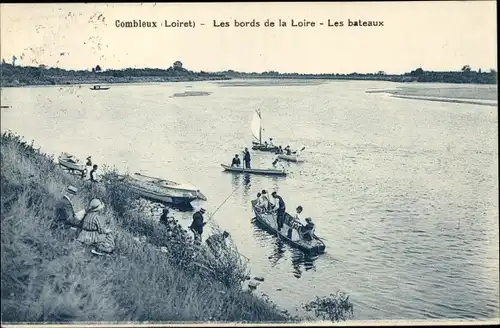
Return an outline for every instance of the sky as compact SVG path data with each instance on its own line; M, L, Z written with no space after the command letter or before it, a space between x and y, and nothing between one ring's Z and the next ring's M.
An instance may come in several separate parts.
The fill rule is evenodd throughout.
M98 64L104 69L137 68L167 68L179 59L188 70L213 72L232 69L237 71L252 72L273 71L307 73L368 73L383 71L389 74L400 74L421 67L425 70L459 70L465 65L470 65L472 69L497 70L496 1L479 1L401 2L302 3L215 3L153 4L0 4L0 57L10 63L14 54L17 58L16 65L41 65L71 69L89 69ZM125 22L135 20L156 21L157 28L116 28L116 20ZM165 20L170 21L194 21L195 27L165 27ZM383 26L348 26L349 21L383 21ZM234 27L234 21L260 21L261 27ZM292 21L315 21L315 27L291 27ZM328 27L328 18L331 22L342 21L344 26ZM274 27L262 26L267 19L276 23ZM230 27L214 27L214 21L218 25L229 21ZM287 23L286 27L277 26L279 18Z

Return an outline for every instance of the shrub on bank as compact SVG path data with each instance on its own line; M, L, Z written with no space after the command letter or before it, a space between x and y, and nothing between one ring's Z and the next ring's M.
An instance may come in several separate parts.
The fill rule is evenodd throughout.
M53 163L53 159L37 150L14 134L2 133L1 140L1 253L2 321L7 322L128 321L279 321L291 320L264 301L241 290L241 283L246 269L235 248L229 247L227 261L206 261L207 257L192 257L194 250L189 235L178 232L177 238L170 237L168 228L152 220L145 220L142 212L128 208L134 197L118 180L115 171L106 175L106 189L87 184L77 177L66 174ZM116 252L110 256L95 256L76 241L76 232L70 229L50 230L55 205L68 184L76 186L80 192L71 200L77 210L87 205L89 200L95 197L101 198L107 206L103 215L112 227L116 241ZM147 242L138 242L133 238L139 235L147 235ZM168 253L157 251L160 246L167 247Z

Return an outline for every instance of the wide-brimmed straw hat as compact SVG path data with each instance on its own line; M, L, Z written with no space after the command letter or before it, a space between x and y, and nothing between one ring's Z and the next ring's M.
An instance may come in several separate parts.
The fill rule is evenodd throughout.
M200 211L201 213L205 213L206 211L204 208L200 208Z
M103 209L104 207L104 203L98 199L93 199L89 204L89 210L92 211L98 211Z

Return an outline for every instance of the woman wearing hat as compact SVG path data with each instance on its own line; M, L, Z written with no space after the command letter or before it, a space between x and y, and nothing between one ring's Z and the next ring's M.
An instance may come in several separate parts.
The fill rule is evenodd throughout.
M115 246L113 237L110 229L103 227L102 211L104 208L104 204L98 199L94 199L89 203L89 207L84 217L80 233L77 240L82 243L89 246L94 245L98 251L109 253L113 252Z

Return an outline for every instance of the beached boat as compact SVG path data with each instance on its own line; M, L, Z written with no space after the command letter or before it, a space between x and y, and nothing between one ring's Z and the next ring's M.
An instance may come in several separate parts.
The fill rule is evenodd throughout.
M297 154L288 155L286 154L279 154L278 153L277 158L287 161L294 162L304 162L304 159Z
M132 190L140 196L149 199L164 203L167 203L177 205L190 205L191 202L197 199L206 200L207 198L194 186L186 184L182 184L172 181L155 177L147 176L136 172L133 176L123 175L120 177L123 182L127 183Z
M98 85L94 85L91 89L90 87L90 90L101 91L107 90L111 88L109 87L103 87Z
M85 170L86 168L85 163L81 162L78 158L68 153L64 152L58 157L58 163L62 166L68 169L73 170L80 171L80 172Z
M278 232L277 225L277 215L274 213L265 213L256 206L256 199L251 201L253 211L255 214L255 222L269 232L288 242L290 245L303 251L310 253L324 253L326 246L320 238L315 235L314 236L313 240L308 241L301 238L298 230L298 225L293 223L293 217L285 212L285 221L280 232Z
M251 128L253 136L259 142L255 141L252 141L253 146L252 147L253 150L265 151L270 152L275 152L279 149L278 147L273 145L274 146L267 145L262 142L262 130L263 132L262 123L262 114L260 110L256 110L252 119L251 124Z
M230 165L221 164L225 171L228 171L238 173L243 173L254 174L265 175L286 176L287 174L285 170L273 169L272 168L266 169L259 169L255 168L247 169L248 168L230 166Z

